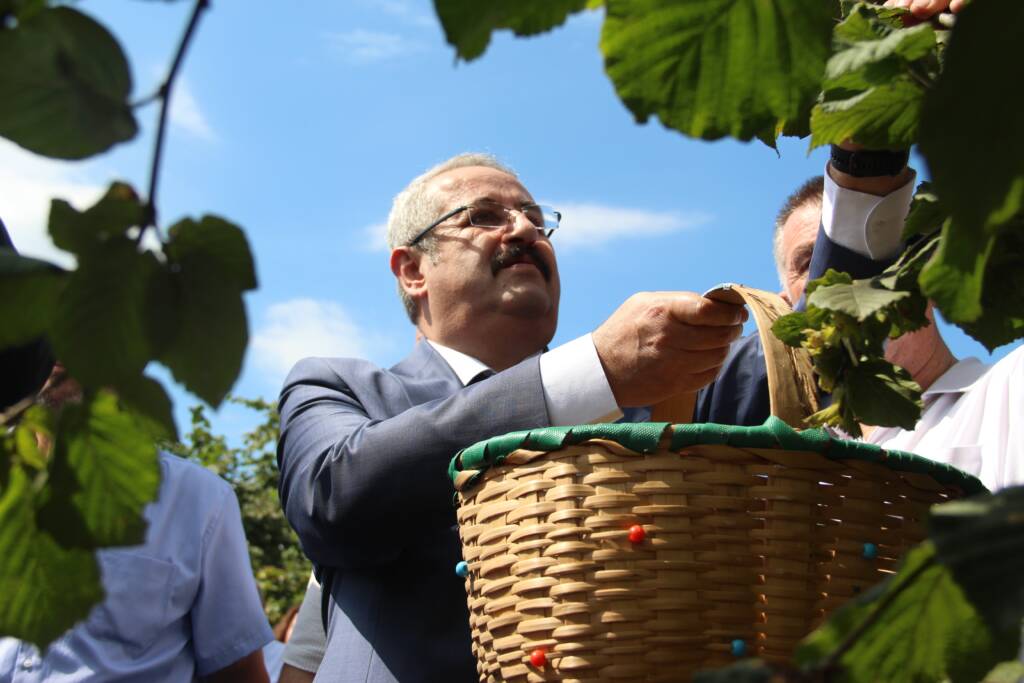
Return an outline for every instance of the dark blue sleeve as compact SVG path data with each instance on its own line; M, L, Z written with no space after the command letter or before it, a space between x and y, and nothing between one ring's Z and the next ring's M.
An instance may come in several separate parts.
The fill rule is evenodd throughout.
M368 364L322 359L306 359L297 364L286 381L279 403L281 429L278 444L281 504L308 557L323 567L353 567L393 563L409 545L421 543L439 530L446 533L454 522L453 486L447 475L449 460L462 448L493 435L550 424L544 399L538 357L533 357L486 380L461 389L445 398L410 405L405 388Z
M734 344L717 379L698 393L694 421L750 426L762 424L771 413L763 349L759 337L755 334L740 340ZM820 227L810 266L808 281L818 278L829 268L848 273L857 280L880 274L893 260L875 261L830 241ZM805 304L802 297L796 308L802 310Z

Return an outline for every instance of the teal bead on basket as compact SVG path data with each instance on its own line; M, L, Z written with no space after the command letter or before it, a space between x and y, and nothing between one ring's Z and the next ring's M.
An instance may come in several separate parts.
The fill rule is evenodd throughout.
M455 569L455 574L461 578L465 578L469 576L469 570L468 563L464 561L461 561L456 564Z
M738 658L745 656L746 652L746 642L742 639L734 639L731 643L731 652L733 656Z
M871 560L877 558L878 554L878 548L876 544L868 542L863 544L862 556L866 559Z

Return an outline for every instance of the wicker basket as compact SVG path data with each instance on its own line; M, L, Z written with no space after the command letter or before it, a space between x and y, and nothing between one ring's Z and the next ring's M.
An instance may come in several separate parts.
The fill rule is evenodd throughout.
M458 491L460 532L469 573L466 582L474 649L481 681L687 681L694 671L728 664L738 656L760 656L770 661L788 661L796 644L834 608L892 571L903 551L925 537L924 520L930 505L983 488L977 480L953 468L907 454L832 439L821 430L795 431L777 416L793 407L771 376L795 372L781 354L768 363L774 415L764 426L753 428L655 423L546 428L498 437L466 449L452 461L451 474ZM545 651L539 666L530 660L538 648ZM763 333L765 312L754 309ZM735 289L748 300L752 292ZM771 354L790 353L773 347Z

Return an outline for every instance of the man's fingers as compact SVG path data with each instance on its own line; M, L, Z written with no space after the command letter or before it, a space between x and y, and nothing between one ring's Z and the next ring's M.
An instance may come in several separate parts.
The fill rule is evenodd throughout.
M678 322L689 325L710 326L730 326L744 323L747 319L748 313L744 305L718 301L692 294L690 295L679 295L669 299L669 313Z
M743 334L743 325L735 325L706 326L696 325L680 325L676 327L667 345L678 351L696 351L718 349L726 349Z
M913 0L909 7L910 11L915 17L922 18L927 18L947 9L950 4L950 0Z
M955 13L959 12L966 3L966 0L886 0L883 6L887 8L901 8L909 10L916 20L928 19L942 12L949 11Z

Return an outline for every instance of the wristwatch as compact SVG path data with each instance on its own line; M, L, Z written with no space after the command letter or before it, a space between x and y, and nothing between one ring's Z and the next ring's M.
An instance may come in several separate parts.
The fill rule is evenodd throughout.
M882 176L897 176L907 164L909 157L909 150L864 150L850 151L833 144L831 148L830 164L838 171L854 177L860 178Z

